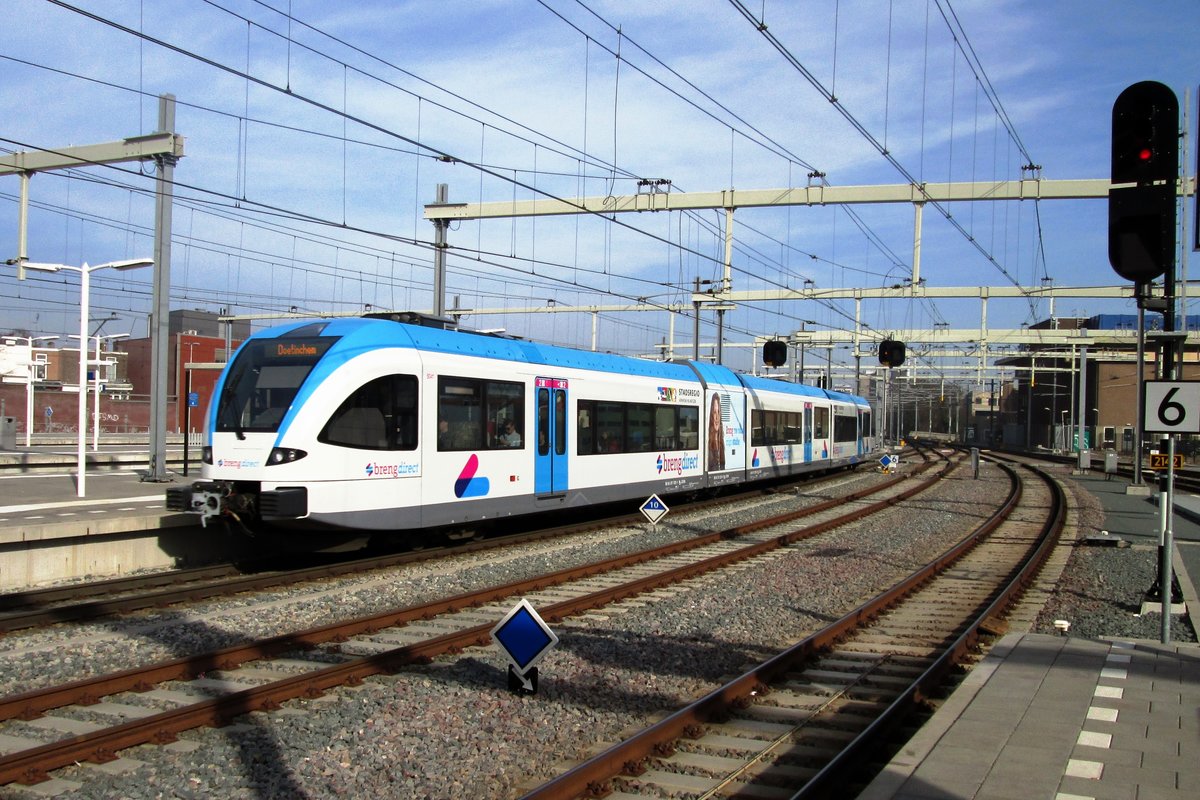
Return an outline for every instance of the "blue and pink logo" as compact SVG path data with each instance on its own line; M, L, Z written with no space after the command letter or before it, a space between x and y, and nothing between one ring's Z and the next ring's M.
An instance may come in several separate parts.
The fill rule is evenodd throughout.
M464 498L486 496L490 488L490 483L487 477L476 477L479 465L477 454L472 454L468 459L462 471L454 484L454 491L457 498Z

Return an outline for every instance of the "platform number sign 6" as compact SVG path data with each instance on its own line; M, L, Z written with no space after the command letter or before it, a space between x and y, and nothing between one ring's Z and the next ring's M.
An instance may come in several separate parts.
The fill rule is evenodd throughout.
M1167 427L1177 427L1186 417L1186 408L1173 398L1179 391L1179 387L1172 387L1164 396L1158 408L1158 420Z
M1200 433L1200 381L1147 381L1144 385L1144 398L1143 431L1153 433Z

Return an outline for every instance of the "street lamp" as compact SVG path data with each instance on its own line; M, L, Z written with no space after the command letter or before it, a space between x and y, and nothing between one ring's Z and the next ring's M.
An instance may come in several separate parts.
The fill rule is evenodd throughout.
M51 264L31 262L23 262L21 266L28 270L55 272L63 270L79 273L81 282L80 311L80 342L79 375L78 450L77 454L78 464L77 496L81 498L85 497L86 457L85 453L86 425L87 416L86 412L87 346L88 333L87 328L89 306L90 274L101 269L111 268L121 271L151 266L155 263L150 259L127 259L90 266L86 263L79 267L61 264Z
M92 448L93 452L97 452L100 426L100 383L99 368L101 364L101 340L113 340L128 337L129 333L102 335L97 334L88 337L96 341L95 357L92 364L95 368L93 372L93 378L91 390L93 395L93 433ZM68 338L79 339L78 335L71 334Z
M25 341L29 349L29 361L27 365L26 387L26 448L31 447L31 434L33 423L33 407L35 364L33 357L33 346L35 342L53 340L59 337L53 335L32 337L24 336L14 336L6 335L2 338Z

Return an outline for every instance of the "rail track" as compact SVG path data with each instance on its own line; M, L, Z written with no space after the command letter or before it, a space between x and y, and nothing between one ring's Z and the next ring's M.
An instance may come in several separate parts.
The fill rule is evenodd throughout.
M553 587L558 601L540 606L546 620L555 621L734 564L891 508L898 501L928 489L954 464L947 462L938 476L900 477L882 487L874 487L764 521L695 537L687 541L417 606L353 620L10 697L0 700L0 720L42 720L42 729L76 732L50 743L29 742L31 746L0 756L0 783L33 783L46 779L52 770L82 761L101 762L114 759L120 750L137 744L170 742L182 731L200 726L224 724L252 710L272 710L288 699L318 696L330 689L469 647L488 643L490 630L515 597ZM81 732L76 720L56 721L55 710L101 704L120 721ZM130 703L124 692L153 693L156 700L174 707L157 713ZM870 502L870 495L882 491L888 496ZM848 513L838 508L848 503L859 506ZM919 474L936 462L930 461L913 471ZM811 522L797 529L800 519Z
M271 563L264 560L239 565L221 564L0 594L0 634L66 622L76 622L178 604L369 572L434 560L449 554L475 553L621 525L643 523L640 513L618 513L588 520L537 528L522 532L407 551L377 554L359 558L331 560L289 569L265 568ZM676 511L695 510L790 491L801 486L809 491L846 474L840 470L828 474L705 498L693 499L676 507Z
M866 761L865 753L879 748L902 719L936 694L951 669L969 657L985 633L1003 633L1005 610L1034 579L1064 525L1066 501L1061 488L1045 473L1027 466L1039 480L1027 494L1014 468L1000 463L1013 482L1008 502L964 541L893 588L868 601L834 623L669 716L526 794L525 800L601 797L617 790L619 797L720 797L790 798L852 796L849 768ZM1040 520L1016 512L1033 504L1044 510Z
M1078 463L1078 456L1058 454L1042 451L1015 449L1003 449L995 451L999 455L1009 455L1039 461L1073 465ZM1187 466L1174 472L1175 491L1184 492L1200 493L1200 469L1195 466ZM1123 457L1118 462L1113 474L1126 479L1132 480L1134 476L1133 462L1129 459ZM1148 465L1144 465L1141 472L1144 483L1156 484L1160 478L1165 477L1165 472L1150 469ZM1105 467L1102 454L1093 452L1090 469L1094 472L1104 473Z

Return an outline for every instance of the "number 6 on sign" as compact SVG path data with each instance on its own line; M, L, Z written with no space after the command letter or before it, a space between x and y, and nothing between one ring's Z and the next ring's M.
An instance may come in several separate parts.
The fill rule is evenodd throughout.
M1200 433L1200 381L1146 381L1144 385L1143 404L1143 431L1151 433Z

